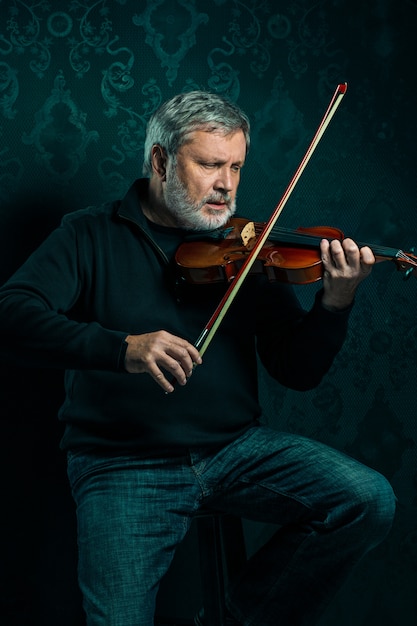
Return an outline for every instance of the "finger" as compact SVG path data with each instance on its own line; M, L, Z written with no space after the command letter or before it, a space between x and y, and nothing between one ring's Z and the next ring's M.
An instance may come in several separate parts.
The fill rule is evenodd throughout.
M167 350L167 354L176 360L177 362L182 368L184 372L187 377L191 376L192 373L195 366L201 364L202 360L200 355L198 351L195 347L188 343L184 344L180 343L182 344L172 346Z
M331 262L330 246L330 242L326 239L322 239L320 243L320 248L321 258L323 263L325 267Z
M376 261L374 254L369 246L365 246L360 249L360 254L361 264L368 267L369 271L375 263Z
M165 354L161 355L159 359L155 362L154 367L149 371L159 385L168 393L173 392L175 381L184 386L192 374L195 366L202 363L202 359L198 351L190 344L186 345L193 348L191 352L196 360L193 361L187 348L180 348L176 345L167 348ZM163 374L160 368L170 374L169 379Z
M346 254L346 258L349 266L359 274L367 275L371 272L373 264L375 263L375 258L373 252L367 245L359 249L356 243L352 239L348 239L343 242L343 246Z
M360 264L360 252L358 246L352 239L348 238L341 243L341 246L346 262L350 267L358 269Z
M159 368L155 368L155 371L153 371L149 370L149 373L153 379L165 392L166 393L171 393L174 389L174 387L171 382L169 382L163 373Z
M347 264L347 260L345 255L345 251L340 241L336 240L329 241L324 239L320 245L322 261L324 266L324 270L330 271L334 269L334 268L340 271L343 271Z
M174 389L174 381L183 386L187 383L187 377L181 365L172 358L169 362L165 361L161 366L169 375L170 381L161 369L156 363L149 367L148 372L158 385L167 393L171 393Z
M356 245L352 240L345 240L342 242L338 240L331 240L329 249L333 266L339 273L344 274L349 270L349 267L359 266L359 250Z

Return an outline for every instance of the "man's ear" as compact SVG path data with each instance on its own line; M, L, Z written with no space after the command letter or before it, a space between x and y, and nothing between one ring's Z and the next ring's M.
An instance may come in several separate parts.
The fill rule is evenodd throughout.
M152 148L151 154L152 162L152 166L154 173L158 175L161 181L165 181L166 177L166 168L167 156L165 151L159 144L155 144Z

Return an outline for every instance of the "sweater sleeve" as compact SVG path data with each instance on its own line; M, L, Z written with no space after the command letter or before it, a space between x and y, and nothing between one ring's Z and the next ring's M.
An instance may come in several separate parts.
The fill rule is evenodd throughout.
M321 305L322 290L317 292L311 310L307 312L302 309L291 287L283 285L277 289L272 286L266 289L258 312L257 348L261 360L270 375L286 387L302 391L312 389L318 385L330 368L336 356L342 347L347 334L348 322L352 307L338 312L331 312Z
M82 287L82 283L76 233L69 220L64 219L60 227L52 233L0 290L0 351L3 361L21 365L73 369L97 369L115 371L123 370L126 333L105 328L93 321L78 321L73 312Z

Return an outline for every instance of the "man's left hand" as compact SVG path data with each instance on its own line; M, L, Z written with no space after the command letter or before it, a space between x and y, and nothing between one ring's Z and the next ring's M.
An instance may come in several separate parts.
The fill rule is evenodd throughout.
M324 292L322 300L322 304L326 309L334 311L345 309L350 306L354 299L358 285L369 275L375 262L375 258L371 249L367 246L359 248L352 239L348 238L341 241L323 239L320 244L321 256L323 264L323 286Z

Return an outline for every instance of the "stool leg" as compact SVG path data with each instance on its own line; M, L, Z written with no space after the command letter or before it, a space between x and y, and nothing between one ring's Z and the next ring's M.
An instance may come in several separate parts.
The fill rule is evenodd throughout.
M225 626L224 578L223 567L221 524L219 516L215 515L199 516L198 523L198 537L200 556L200 565L205 622L207 626Z
M223 552L225 559L225 564L228 581L242 570L247 560L245 541L242 522L241 518L233 515L225 515L222 519L221 523L222 537Z

